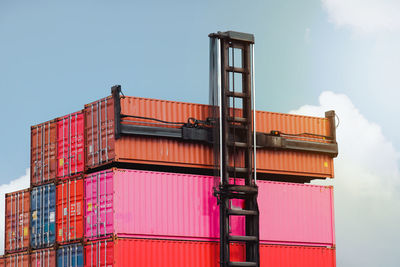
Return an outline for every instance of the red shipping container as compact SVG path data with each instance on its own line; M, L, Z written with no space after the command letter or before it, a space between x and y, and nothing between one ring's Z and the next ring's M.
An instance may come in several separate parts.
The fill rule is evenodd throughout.
M77 177L61 181L56 188L56 222L57 236L56 240L61 243L70 242L75 240L79 240L83 238L84 220L83 216L84 198L84 185L82 177Z
M31 252L30 259L30 266L33 267L55 267L56 265L56 250L53 248L47 248L45 249L35 250Z
M213 242L184 241L166 240L142 239L120 239L113 240L103 240L90 243L85 246L85 267L104 267L108 266L121 267L131 266L152 267L157 267L161 266L166 267L219 267L219 242ZM260 267L336 267L336 256L334 248L292 246L270 245L261 244L260 247ZM233 244L231 247L231 261L245 261L245 250L243 245Z
M5 253L10 253L14 252L27 250L29 247L29 238L30 216L30 193L29 189L24 189L26 190L22 190L6 194L5 197Z
M141 136L128 136L122 135L120 139L115 139L115 124L114 120L115 112L114 100L111 96L95 102L85 105L85 145L86 155L85 164L88 169L114 162L124 162L142 164L147 164L193 168L212 169L214 164L212 146L197 142L185 142L173 139ZM263 149L257 149L257 172L262 173L267 173L302 176L320 178L333 177L333 158L325 154ZM173 122L187 122L189 118L195 118L199 120L205 120L209 116L211 107L206 105L132 97L122 97L121 102L121 114L125 115L155 118L161 120ZM273 130L289 134L295 134L308 133L326 136L330 135L329 119L304 116L257 111L257 131L267 133ZM135 118L141 124L153 126L154 121L146 121ZM169 125L164 127L180 127ZM130 119L124 116L124 120ZM240 158L236 161L241 162Z
M5 256L4 257L4 266L7 267L31 267L30 262L29 264L30 257L28 256L30 256L28 252L20 252L18 253L9 254Z
M5 267L5 258L3 254L1 257L0 255L0 267Z
M83 172L84 168L84 120L83 111L80 111L58 118L57 123L57 176L60 178L67 178L78 173Z
M33 126L31 128L31 185L35 185L34 186L46 183L51 182L56 178L57 174L57 162L56 158L57 138L57 124L56 120L52 120L47 122Z

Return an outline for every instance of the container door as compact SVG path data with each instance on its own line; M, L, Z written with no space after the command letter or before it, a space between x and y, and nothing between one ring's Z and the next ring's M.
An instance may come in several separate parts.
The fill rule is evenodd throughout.
M85 232L85 237L89 239L94 239L100 237L107 237L113 233L113 183L113 171L102 171L90 175L85 178L85 215L86 219Z
M84 164L84 156L83 152L84 142L84 131L83 112L77 112L68 115L59 119L57 123L57 163L58 161L57 168L58 177L62 179L78 173L83 172Z
M57 266L60 267L83 267L84 262L83 261L83 246L80 244L76 244L72 245L62 246L57 250Z
M57 236L57 241L62 243L83 238L83 210L82 212L83 204L83 179L72 179L74 180L69 180L62 183L57 186L57 227L58 231Z
M105 98L85 106L85 115L86 129L85 133L86 155L86 164L87 168L92 168L103 164L109 162L114 159L115 155L114 146L114 101L110 98Z
M106 240L100 241L90 243L87 245L85 245L85 267L107 267L114 266L114 242L110 240ZM135 266L133 265L126 265L124 266ZM123 267L124 265L120 266Z
M32 190L31 201L31 247L36 248L47 247L53 245L55 241L55 184L42 185L44 186L37 187Z
M57 174L57 167L56 169L57 161L56 157L57 135L57 125L55 121L51 121L35 126L31 126L31 185L39 185L52 180L56 178Z

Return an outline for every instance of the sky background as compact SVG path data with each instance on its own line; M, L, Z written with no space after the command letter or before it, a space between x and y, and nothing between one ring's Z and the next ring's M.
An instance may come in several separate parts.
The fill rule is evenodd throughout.
M1 137L0 142L0 194L26 186L30 149L30 126L83 108L84 104L108 95L112 85L121 84L125 95L202 103L208 103L209 32L232 30L254 33L256 38L255 53L257 100L257 109L280 112L290 112L321 116L325 110L335 108L340 118L338 137L340 154L335 162L336 179L326 182L335 185L336 230L338 266L399 266L400 258L396 248L400 235L397 229L400 221L399 180L399 165L400 137L399 133L400 65L400 2L393 0L356 0L206 1L104 1L28 1L0 0L0 86L2 101L0 108Z

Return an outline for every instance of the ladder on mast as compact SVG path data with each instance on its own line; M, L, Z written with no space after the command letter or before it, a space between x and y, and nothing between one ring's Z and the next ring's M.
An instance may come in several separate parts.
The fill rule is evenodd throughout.
M214 115L216 126L214 136L214 146L218 175L220 179L219 184L215 191L220 208L220 267L237 266L260 266L259 261L259 213L257 201L258 189L256 182L256 153L254 89L254 36L250 34L229 31L210 34L210 102L215 106ZM231 235L230 230L230 220L231 216L245 216L245 236ZM230 252L230 246L232 242L244 243L246 250L246 260L241 262L231 261ZM244 203L244 209L233 208L232 201L236 199L242 199ZM242 182L236 183L239 176L244 178Z

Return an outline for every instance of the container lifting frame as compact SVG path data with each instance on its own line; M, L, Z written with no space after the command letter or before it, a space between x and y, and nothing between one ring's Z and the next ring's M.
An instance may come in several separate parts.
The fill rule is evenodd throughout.
M259 213L257 199L258 191L256 173L256 133L254 85L254 36L250 34L229 31L210 34L210 104L215 107L212 116L216 118L214 130L214 155L216 166L216 175L220 178L219 185L214 189L220 208L220 267L237 266L260 266L259 259ZM233 262L230 258L230 242L244 242L246 249L246 260L242 262ZM230 216L245 216L245 236L235 236L230 233ZM242 199L244 203L244 209L234 208L231 204L232 199ZM236 179L230 180L230 176L235 178L239 172L244 179L244 185L236 183ZM239 156L245 160L236 160Z

